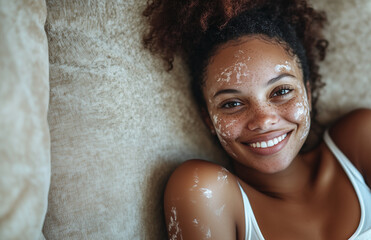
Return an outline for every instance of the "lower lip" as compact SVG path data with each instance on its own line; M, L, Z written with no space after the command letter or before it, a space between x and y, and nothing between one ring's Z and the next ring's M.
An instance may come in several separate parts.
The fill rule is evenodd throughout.
M270 155L274 154L278 152L283 148L284 148L288 141L290 136L291 136L291 132L289 132L284 140L283 140L277 144L271 147L263 148L255 148L249 145L244 145L246 146L253 152L260 155Z

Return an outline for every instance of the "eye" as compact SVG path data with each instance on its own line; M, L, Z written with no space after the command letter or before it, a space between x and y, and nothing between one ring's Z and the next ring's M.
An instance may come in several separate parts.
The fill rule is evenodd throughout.
M236 101L233 101L225 103L220 107L223 108L229 109L234 108L240 106L242 106L242 103Z
M289 86L281 86L277 88L276 88L271 95L271 97L283 97L288 94L292 91L294 90Z

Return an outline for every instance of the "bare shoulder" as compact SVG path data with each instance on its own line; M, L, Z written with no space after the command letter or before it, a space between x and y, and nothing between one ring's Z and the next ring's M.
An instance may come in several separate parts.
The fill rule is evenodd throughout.
M341 150L353 163L359 170L363 174L370 187L371 175L371 109L357 109L347 114L338 120L330 130L330 134L335 143Z
M165 215L168 230L169 238L178 239L202 239L206 238L215 239L236 239L235 208L238 203L238 199L235 194L239 191L235 176L223 167L213 163L202 160L188 160L175 170L170 178L166 187L164 199Z
M188 184L194 186L195 183L200 183L200 180L208 184L208 185L212 184L212 185L226 184L230 183L229 178L235 178L233 174L231 173L225 168L215 163L210 162L203 160L196 159L192 159L184 162L175 170L169 180L168 184L172 184L174 180L177 185L179 185L181 179L181 183Z

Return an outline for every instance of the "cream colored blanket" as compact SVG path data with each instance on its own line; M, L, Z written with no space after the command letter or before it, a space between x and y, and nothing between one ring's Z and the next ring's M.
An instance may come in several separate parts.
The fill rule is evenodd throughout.
M191 99L188 77L180 60L176 59L175 70L169 73L165 71L161 60L154 57L142 47L141 38L146 25L141 13L145 6L146 0L97 0L57 1L47 0L46 40L43 29L46 12L42 10L46 3L42 0L28 1L12 1L0 0L0 106L0 239L38 239L42 230L46 239L165 239L165 229L162 211L162 198L165 182L174 168L187 158L202 158L225 164L225 155L214 143L197 112L197 107ZM371 48L371 2L367 0L314 0L315 5L327 11L329 22L327 33L330 43L328 56L321 69L327 86L322 92L319 104L321 122L329 123L344 113L359 107L371 107L371 86L370 73L371 56L368 52ZM45 101L49 95L48 82L50 86L49 109ZM48 202L46 197L49 184L49 175L51 179ZM47 83L48 61L50 78ZM33 48L33 42L37 42L40 46ZM46 116L50 130L46 129ZM46 54L49 48L49 60Z

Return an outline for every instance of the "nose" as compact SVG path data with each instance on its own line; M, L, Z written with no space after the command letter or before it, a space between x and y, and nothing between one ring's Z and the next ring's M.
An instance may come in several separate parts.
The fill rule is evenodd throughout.
M249 118L249 120L247 123L247 128L252 131L257 130L261 130L266 131L279 122L279 117L274 109L271 108L267 106L263 107L264 106L260 106L253 109L252 113Z

